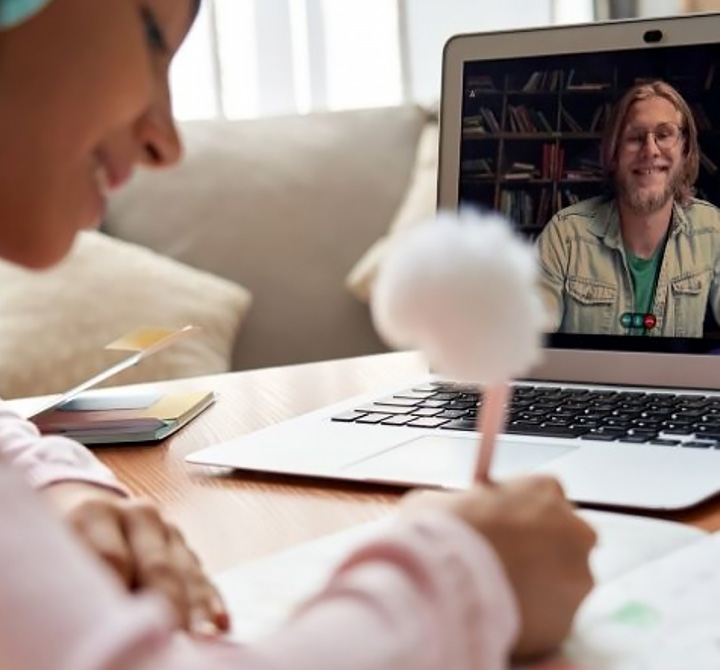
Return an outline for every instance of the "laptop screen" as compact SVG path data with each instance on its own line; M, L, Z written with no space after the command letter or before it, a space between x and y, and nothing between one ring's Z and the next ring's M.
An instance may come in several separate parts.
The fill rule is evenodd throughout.
M618 39L619 49L602 43L603 31L585 34L600 36L600 43L579 39L555 53L546 45L539 55L488 57L490 50L480 49L481 57L464 57L461 69L461 106L457 155L457 205L498 210L506 214L521 233L536 243L541 270L539 283L552 320L548 346L565 349L711 354L720 353L720 130L720 43L678 37L683 20L674 19L675 31L651 30L654 25L634 29L635 39ZM512 34L518 45L533 38L533 31Z

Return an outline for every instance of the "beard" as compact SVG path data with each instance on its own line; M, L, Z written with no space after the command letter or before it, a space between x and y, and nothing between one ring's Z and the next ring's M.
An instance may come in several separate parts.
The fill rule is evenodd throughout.
M615 183L618 195L622 201L638 214L652 214L662 209L675 195L682 180L682 166L677 166L669 172L665 188L661 191L652 191L636 188L628 178L622 178L616 174Z

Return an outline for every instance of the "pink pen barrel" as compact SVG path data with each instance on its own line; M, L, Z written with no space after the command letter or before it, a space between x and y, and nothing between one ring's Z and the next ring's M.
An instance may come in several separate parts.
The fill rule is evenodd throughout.
M474 477L474 481L480 483L488 483L490 479L490 470L497 436L504 431L506 419L506 407L510 398L510 387L507 383L488 388L484 393L482 402L478 412L478 429L481 434L480 439L479 450Z

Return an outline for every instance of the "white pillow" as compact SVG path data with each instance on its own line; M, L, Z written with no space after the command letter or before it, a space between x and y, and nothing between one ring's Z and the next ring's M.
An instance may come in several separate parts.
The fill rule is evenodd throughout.
M382 237L371 246L354 266L346 278L346 287L362 302L369 303L372 287L388 246L396 241L403 233L434 215L436 211L439 128L435 122L426 125L418 142L416 158L408 190L390 226L388 234Z
M138 171L129 184L112 196L105 229L115 237L135 243L246 286L253 294L253 312L238 339L233 368L245 369L373 353L384 350L372 328L366 309L350 296L343 283L349 270L371 243L386 232L409 181L419 137L427 119L427 112L417 105L230 121L189 121L182 124L186 160L170 171Z
M128 354L106 351L103 347L123 334L142 326L180 327L191 323L203 328L199 334L146 359L136 366L108 380L111 385L176 378L227 371L236 335L251 301L249 292L235 283L189 267L144 248L91 231L80 235L72 252L61 264L46 272L30 272L0 260L0 395L6 398L61 392L84 380Z

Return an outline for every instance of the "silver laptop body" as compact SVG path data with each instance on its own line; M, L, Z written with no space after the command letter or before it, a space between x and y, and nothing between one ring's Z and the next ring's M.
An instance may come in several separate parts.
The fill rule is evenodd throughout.
M713 105L715 63L720 64L720 13L662 19L560 27L458 36L449 41L444 52L438 207L453 210L466 203L495 208L521 201L520 196L503 196L504 191L529 193L532 215L540 217L541 189L552 189L552 200L561 206L563 197L592 196L597 180L592 173L584 181L575 177L569 190L561 172L555 181L531 177L544 171L547 151L530 143L564 147L569 157L583 145L591 155L599 142L596 121L602 106L619 97L623 89L639 79L667 78L710 118L704 125L708 153L714 150L713 128L720 128L720 104ZM541 365L519 384L532 394L559 388L570 395L588 390L628 395L647 392L650 404L681 394L680 411L694 417L684 433L666 419L662 423L672 435L659 428L656 444L569 437L511 434L500 438L491 474L498 479L537 471L558 477L573 501L593 505L660 510L682 509L706 500L720 491L720 443L695 432L701 420L712 427L703 413L720 405L720 362L711 336L693 339L567 334L551 336ZM378 390L188 455L187 462L264 472L416 486L459 488L470 485L478 443L477 433L441 427L410 426L391 421L348 421L348 416L383 414L376 402L404 396L426 398L446 390L431 385L439 380L430 375L390 389ZM508 165L529 171L518 178L496 178ZM715 196L712 173L703 177L710 201ZM511 106L516 116L512 130L507 126ZM557 111L557 128L546 119Z

